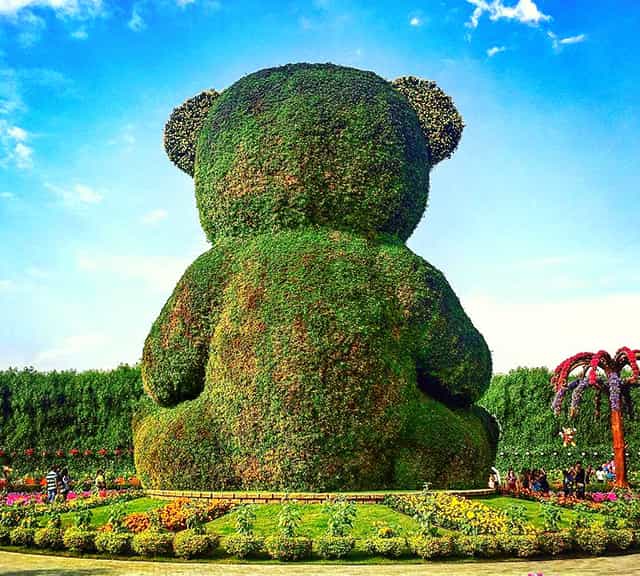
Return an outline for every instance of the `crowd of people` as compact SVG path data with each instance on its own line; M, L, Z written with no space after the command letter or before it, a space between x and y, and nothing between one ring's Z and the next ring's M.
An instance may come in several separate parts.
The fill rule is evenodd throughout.
M562 470L562 484L561 491L566 496L575 496L579 498L584 498L588 485L593 482L602 483L615 480L615 465L613 461L604 463L596 469L591 464L584 468L581 462L577 461L574 465ZM527 491L547 493L551 490L545 469L524 469L518 474L510 467L503 482L498 471L494 468L489 476L488 487L496 491L505 490L509 492L518 492Z

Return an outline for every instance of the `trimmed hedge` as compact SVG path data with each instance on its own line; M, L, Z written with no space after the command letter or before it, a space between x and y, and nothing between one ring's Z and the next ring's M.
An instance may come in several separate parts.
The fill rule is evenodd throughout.
M551 408L554 392L550 383L551 373L547 368L519 368L508 373L494 376L490 386L478 402L497 419L500 427L500 438L497 449L497 466L503 470L511 466L518 470L531 467L560 468L574 463L579 459L597 465L611 458L612 444L608 407L604 398L600 418L594 418L594 394L590 388L586 390L578 413L573 420L568 417L569 402L565 402L561 416L556 419ZM625 415L625 440L629 446L628 467L634 471L640 470L640 430L634 418ZM576 428L575 447L564 447L559 433L564 425ZM633 388L631 394L637 406L640 399L640 390Z
M101 449L107 449L113 458L114 449L123 449L123 455L118 458L120 466L131 466L131 457L126 451L132 444L131 416L143 392L139 368L124 365L110 371L92 371L81 372L67 371L42 373L29 368L21 370L11 369L0 372L0 446L7 454L16 453L12 459L15 467L23 472L44 471L53 460L72 469L107 467L112 463L96 453ZM71 456L67 451L72 448L93 450L93 457ZM55 457L54 452L61 448L67 452L64 458ZM25 454L26 449L34 449L32 457ZM49 453L44 459L41 454L44 449Z

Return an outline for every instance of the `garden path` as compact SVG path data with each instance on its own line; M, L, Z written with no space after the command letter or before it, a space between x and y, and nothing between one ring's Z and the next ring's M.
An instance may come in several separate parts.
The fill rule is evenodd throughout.
M139 576L279 576L378 576L382 575L397 576L526 576L531 572L541 572L546 576L580 576L622 574L626 576L640 576L640 554L613 557L540 561L476 562L445 563L353 565L300 564L296 565L263 564L197 563L94 560L90 559L56 557L5 552L0 552L0 576Z

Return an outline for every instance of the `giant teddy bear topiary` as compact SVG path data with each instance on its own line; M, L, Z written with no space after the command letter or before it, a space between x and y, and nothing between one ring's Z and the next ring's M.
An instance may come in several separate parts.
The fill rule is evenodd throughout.
M220 93L206 91L176 109L165 127L165 148L173 163L194 177L200 221L213 246L188 268L156 320L145 343L142 362L143 386L156 405L140 412L134 423L135 463L145 486L153 488L338 490L345 489L416 488L427 482L442 486L474 485L483 480L494 457L494 441L485 415L472 404L488 386L491 373L490 352L441 272L410 251L404 244L420 220L428 201L430 169L455 150L464 125L451 100L434 83L407 77L391 83L373 73L329 64L297 64L259 71L245 77Z

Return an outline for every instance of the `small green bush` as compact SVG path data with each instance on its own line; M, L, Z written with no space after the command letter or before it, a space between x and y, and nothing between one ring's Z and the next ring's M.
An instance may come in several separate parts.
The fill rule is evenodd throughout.
M262 551L264 544L263 539L252 535L235 534L227 537L224 543L225 551L230 555L241 559L256 555Z
M318 538L314 543L317 552L319 556L325 559L338 559L343 558L350 554L355 545L355 539L347 536L324 536Z
M34 539L34 545L40 548L55 550L59 550L64 548L63 536L63 532L61 528L48 526L35 530Z
M132 548L135 553L145 557L164 556L170 556L173 551L173 534L161 532L153 529L148 529L134 535L132 542Z
M8 544L10 541L10 534L11 528L10 528L6 526L0 526L0 544Z
M21 526L11 529L9 536L10 541L12 545L19 546L28 546L32 545L34 541L35 532L36 531L32 528Z
M528 558L539 554L539 549L536 535L516 535L512 536L515 546L515 551L517 557L524 558Z
M460 535L455 538L455 553L457 556L470 557L474 556L476 552L476 543L474 539L470 536Z
M290 537L282 535L276 535L265 540L265 548L270 557L282 561L296 561L310 558L312 549L312 540L302 537Z
M174 551L176 556L187 559L205 556L215 549L218 543L218 537L215 535L197 532L192 529L188 529L177 533L174 537L173 542Z
M434 559L447 557L452 555L455 550L455 540L450 536L439 537L417 536L409 540L409 548L413 554L423 559Z
M132 541L133 535L128 533L123 532L105 531L97 534L95 538L95 546L98 552L100 552L111 555L121 556L130 554L132 550Z
M545 532L538 534L537 540L538 548L545 554L556 556L562 554L571 550L573 545L572 537L568 531L555 531L553 532Z
M370 554L393 558L399 558L406 550L406 543L404 538L398 537L382 538L376 537L365 540L365 548Z
M574 540L578 549L586 553L594 555L599 555L603 553L607 546L609 536L606 530L600 526L595 525L588 528L582 528L574 531Z
M94 530L74 526L69 528L64 532L63 541L65 548L74 552L91 552L95 550L95 537L96 535Z
M615 530L607 530L608 538L608 549L612 551L624 551L630 548L634 540L634 535L632 529L619 529Z

